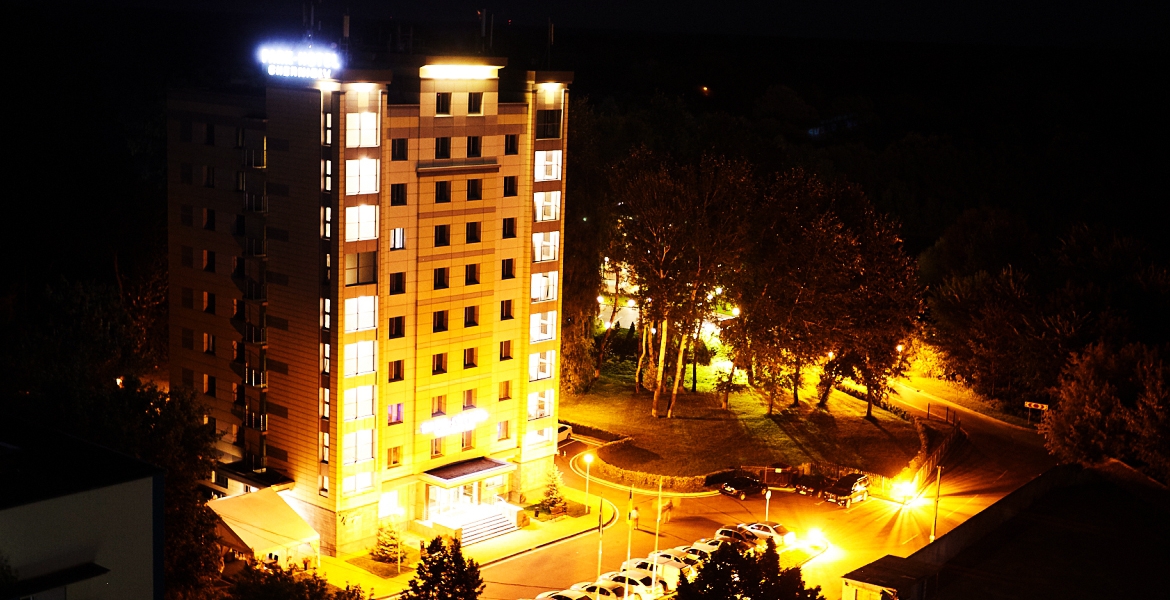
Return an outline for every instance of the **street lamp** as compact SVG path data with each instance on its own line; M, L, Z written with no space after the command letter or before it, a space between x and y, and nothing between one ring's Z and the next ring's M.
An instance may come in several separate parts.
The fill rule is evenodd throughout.
M588 514L591 509L589 502L590 467L594 457L591 453L584 453L583 459L586 465L585 503Z
M732 315L738 317L740 314L740 309L737 307L733 307L731 311Z
M770 499L772 495L772 491L770 488L765 491L766 506L765 507L765 521L768 521L769 519Z

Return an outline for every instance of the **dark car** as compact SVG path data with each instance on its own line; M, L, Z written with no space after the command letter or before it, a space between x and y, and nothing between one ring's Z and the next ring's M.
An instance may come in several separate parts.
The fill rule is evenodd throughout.
M802 495L807 495L817 497L829 486L830 482L828 479L820 475L812 474L807 475L800 475L796 477L792 484L796 492Z
M736 497L744 501L748 495L758 494L762 492L765 488L764 484L754 477L744 476L737 476L722 484L719 491L724 494Z
M868 476L857 473L842 476L830 487L824 491L823 496L827 501L835 503L847 508L853 503L863 501L868 498Z

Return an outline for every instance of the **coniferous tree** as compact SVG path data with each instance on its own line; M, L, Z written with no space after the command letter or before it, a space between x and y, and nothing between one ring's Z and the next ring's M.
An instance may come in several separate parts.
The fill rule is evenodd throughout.
M374 549L371 553L371 558L381 562L394 563L405 557L405 551L403 547L402 542L397 530L391 526L380 526L377 535L377 541Z
M401 600L476 600L483 591L485 587L476 561L464 558L459 540L454 540L449 547L441 537L436 537L429 544L416 572L416 577L409 582L409 588L401 596Z
M560 487L563 483L563 479L561 473L555 466L551 466L546 474L546 485L545 494L541 504L543 509L550 512L554 507L562 505L564 500Z

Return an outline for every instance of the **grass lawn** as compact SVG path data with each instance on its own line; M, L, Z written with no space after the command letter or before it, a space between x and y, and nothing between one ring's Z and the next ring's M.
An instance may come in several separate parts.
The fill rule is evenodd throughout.
M1028 426L1028 421L1024 418L1003 412L995 402L988 400L979 394L960 385L954 383L933 378L912 375L900 381L916 389L939 397L968 409L1002 421L1020 426ZM1032 422L1034 425L1039 416L1037 412Z
M647 392L634 396L629 369L609 369L588 394L562 396L559 418L634 437L635 443L603 456L608 462L623 468L666 475L698 475L738 465L798 464L806 461L823 460L892 476L897 474L918 451L919 440L912 424L875 407L875 422L864 419L866 403L836 391L830 397L828 412L819 410L805 402L795 409L789 407L791 396L776 400L775 414L768 416L766 398L750 389L731 395L728 410L722 410L710 387L714 369L700 366L698 393L680 393L674 419L653 419L650 415L652 396ZM802 397L815 402L812 387L802 391ZM660 402L660 413L665 416L668 392Z

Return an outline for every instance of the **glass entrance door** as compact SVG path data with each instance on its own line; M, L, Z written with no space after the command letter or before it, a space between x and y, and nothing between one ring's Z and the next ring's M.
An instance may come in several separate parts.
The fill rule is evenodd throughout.
M428 484L428 518L433 519L443 515L467 509L478 504L478 486L474 483L448 489Z

